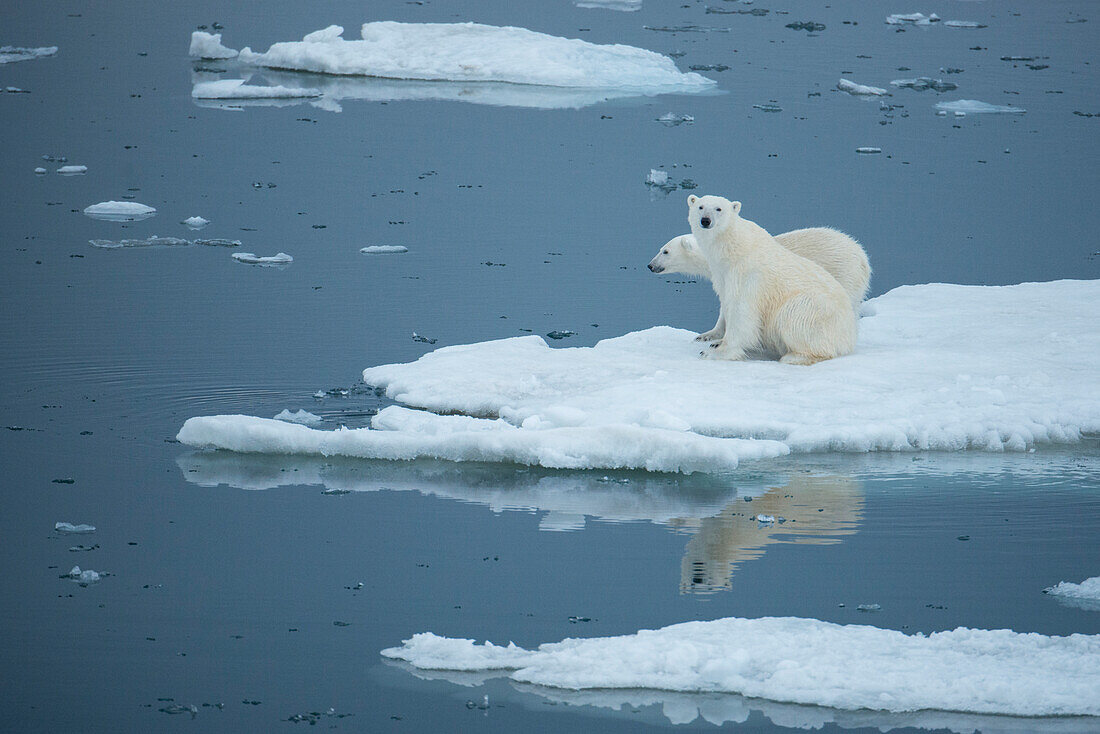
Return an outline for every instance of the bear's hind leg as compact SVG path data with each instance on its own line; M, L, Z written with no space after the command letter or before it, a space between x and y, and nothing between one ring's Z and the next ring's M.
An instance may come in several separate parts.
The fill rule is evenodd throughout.
M781 357L779 361L784 364L801 365L811 365L824 360L829 359L829 357L820 357L803 353L789 352Z

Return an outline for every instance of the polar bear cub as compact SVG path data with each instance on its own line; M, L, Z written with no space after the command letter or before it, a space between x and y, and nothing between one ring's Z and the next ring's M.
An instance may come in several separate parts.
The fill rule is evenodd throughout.
M753 222L740 217L741 203L716 196L692 197L688 198L690 228L710 271L712 282L720 300L720 320L725 322L724 334L703 353L706 358L744 360L748 351L761 349L777 352L784 363L806 365L850 353L854 350L857 336L857 321L851 298L835 279L819 265L786 249L764 229Z
M798 255L815 262L836 279L849 295L857 316L868 291L871 269L866 253L857 241L843 232L827 227L815 227L795 230L773 236L778 243ZM710 279L709 267L692 234L686 234L670 239L650 262L647 268L655 273L681 273ZM713 329L697 336L697 340L706 341L720 338L726 328L720 317Z

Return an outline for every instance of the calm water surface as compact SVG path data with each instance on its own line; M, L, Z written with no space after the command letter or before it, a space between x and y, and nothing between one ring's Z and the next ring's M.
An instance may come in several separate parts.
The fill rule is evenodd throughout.
M351 731L632 731L648 727L881 729L1087 730L1088 723L844 713L726 697L635 692L574 694L514 685L496 678L427 674L382 661L377 652L419 631L529 646L573 636L626 634L687 620L788 615L922 632L965 626L1059 634L1100 633L1100 613L1059 605L1042 588L1100 574L1100 450L1095 443L1022 455L816 456L749 466L729 475L677 477L437 463L337 462L195 453L173 442L182 421L193 415L309 409L333 425L362 425L384 401L356 384L363 366L413 359L438 346L568 328L572 347L661 323L700 330L713 324L715 301L708 284L650 274L644 266L664 241L687 230L683 189L666 194L643 184L651 167L744 202L745 215L774 232L812 225L839 226L865 243L874 267L874 295L902 284L938 281L985 284L1100 276L1099 117L1094 4L951 2L925 9L852 3L717 3L723 9L768 8L767 16L707 14L704 3L645 2L638 13L580 9L569 2L267 3L264 11L204 2L165 8L136 2L17 4L5 9L0 44L61 47L56 57L0 66L0 84L30 91L0 94L0 259L0 451L4 574L1 729L17 731L280 731L295 714L336 710L318 724ZM610 99L498 87L353 81L332 92L337 104L216 108L192 103L191 83L211 74L185 57L191 30L219 21L227 46L261 48L337 22L354 38L362 21L479 21L678 54L679 66L723 64L717 95ZM243 252L293 254L288 268L245 267L215 246L100 250L87 241L153 236L240 238ZM875 86L918 75L953 80L956 93L894 89L888 107L833 90L840 77ZM158 208L156 217L127 225L81 215L88 204L127 197ZM917 10L989 25L979 30L886 27L884 14ZM935 101L965 98L1026 108L1026 115L936 117ZM112 574L86 589L58 577L75 565ZM59 177L43 154L89 166L86 176ZM54 522L93 523L95 534L59 537ZM364 257L361 246L406 244L407 255ZM336 82L270 73L269 81L312 86ZM696 122L667 128L655 120L671 110ZM827 25L813 36L784 26L805 19ZM197 235L178 223L195 214L212 221ZM784 515L791 523L760 528L755 513ZM171 703L198 706L198 717L161 713ZM645 29L687 25L729 30L672 33Z

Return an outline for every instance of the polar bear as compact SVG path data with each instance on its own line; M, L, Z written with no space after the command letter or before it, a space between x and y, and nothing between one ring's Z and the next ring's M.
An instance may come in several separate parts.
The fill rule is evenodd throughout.
M706 358L744 360L748 351L761 349L778 353L782 363L806 365L847 354L854 350L857 336L857 321L850 297L835 279L819 265L784 248L762 227L739 216L742 204L717 196L692 196L688 197L689 217L692 233L710 269L712 282L719 296L721 315L726 327L721 337L702 353Z
M856 240L844 233L828 227L815 227L795 230L774 236L777 242L794 253L817 263L836 279L849 295L855 312L859 314L861 304L867 294L871 273L871 268L865 251ZM647 266L654 273L681 273L710 279L710 268L691 233L673 238L663 246ZM726 327L720 317L714 328L695 337L700 341L709 341L720 338Z

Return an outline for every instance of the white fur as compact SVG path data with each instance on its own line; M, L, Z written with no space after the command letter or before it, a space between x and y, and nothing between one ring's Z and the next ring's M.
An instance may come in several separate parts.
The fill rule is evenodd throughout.
M849 295L855 312L860 313L860 306L868 291L871 269L866 253L857 241L845 233L825 226L795 230L773 236L778 243L798 255L815 262L833 276ZM711 279L709 266L693 235L689 233L675 237L665 244L649 263L648 268L655 273L679 273ZM725 329L721 314L714 328L699 335L696 340L708 341L720 338Z
M850 353L856 346L857 322L851 298L835 279L819 265L786 249L761 227L739 216L741 203L716 196L692 197L688 198L690 223L693 235L708 265L714 287L719 296L721 317L726 327L720 339L704 350L704 357L733 360L744 359L749 351L762 350L779 353L782 363L806 365Z

